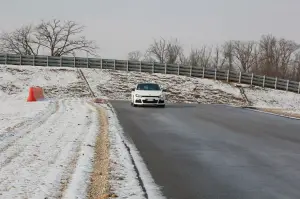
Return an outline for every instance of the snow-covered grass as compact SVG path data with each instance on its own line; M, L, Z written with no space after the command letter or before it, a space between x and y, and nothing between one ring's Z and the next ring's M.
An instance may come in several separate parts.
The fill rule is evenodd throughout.
M93 153L92 146L99 128L95 111L89 108L84 99L69 99L56 101L36 102L31 104L33 110L37 103L44 104L44 115L37 114L29 120L26 119L16 126L12 126L8 131L0 131L0 198L59 198L64 196L67 198L85 198L92 163ZM10 110L14 113L13 109L19 109L19 106L8 106L5 108Z
M177 102L210 104L214 103L219 104L223 104L244 105L245 103L238 89L229 84L224 83L220 81L216 81L208 79L194 78L182 76L160 74L156 73L154 74L134 72L117 71L111 70L87 69L81 69L95 94L99 97L111 99L126 100L130 99L131 90L137 83L144 82L155 82L161 85L167 90L166 95L168 103Z
M84 81L81 79L79 74L76 69L70 68L50 67L52 68L33 66L6 66L2 65L0 68L0 91L7 95L13 95L15 98L25 100L28 94L28 90L30 86L38 86L43 87L45 94L47 98L55 98L78 97L90 97L90 94L86 85Z
M33 121L37 116L41 116L45 114L52 104L50 101L46 102L28 103L23 99L24 100L17 99L0 91L0 132L12 130L10 129L16 127L26 121Z
M251 87L248 85L243 85L245 93L250 101L252 102L252 106L259 108L276 109L282 109L288 112L300 113L300 94L278 90L267 88L255 87Z

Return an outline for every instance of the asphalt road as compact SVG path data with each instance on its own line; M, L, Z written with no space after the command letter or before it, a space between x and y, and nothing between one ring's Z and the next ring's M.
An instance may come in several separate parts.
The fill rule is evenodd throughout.
M300 199L300 121L238 108L220 105L167 105L165 109L159 108L132 108L128 102L120 101L111 101L114 107L125 132L132 140L142 156L156 183L162 187L163 194L168 198L189 199L263 199Z

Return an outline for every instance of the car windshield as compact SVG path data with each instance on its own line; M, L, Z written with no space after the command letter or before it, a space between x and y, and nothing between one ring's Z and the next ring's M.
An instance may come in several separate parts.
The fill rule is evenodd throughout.
M159 85L155 84L152 84L146 83L144 84L138 84L137 89L138 90L160 90L160 89Z

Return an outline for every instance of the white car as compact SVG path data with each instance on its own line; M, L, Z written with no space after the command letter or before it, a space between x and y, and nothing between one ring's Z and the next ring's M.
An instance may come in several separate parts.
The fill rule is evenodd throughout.
M141 84L137 84L135 88L132 89L131 96L131 105L134 106L152 105L161 107L165 107L165 98L164 89L161 89L159 85L154 83L139 83Z

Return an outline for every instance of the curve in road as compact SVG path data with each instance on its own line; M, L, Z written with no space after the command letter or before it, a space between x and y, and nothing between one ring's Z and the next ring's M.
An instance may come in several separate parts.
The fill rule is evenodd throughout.
M162 187L163 194L168 198L199 198L245 199L262 198L266 199L283 198L300 198L299 186L300 182L300 136L299 132L300 126L300 121L228 106L224 105L195 105L189 104L167 105L165 109L155 108L133 108L128 102L120 101L111 101L126 135L136 146L156 183Z

